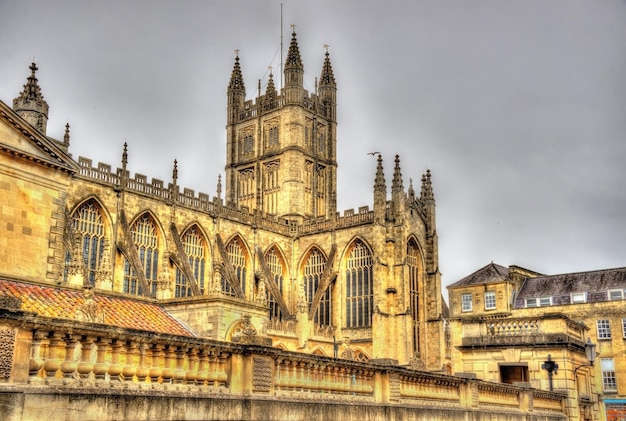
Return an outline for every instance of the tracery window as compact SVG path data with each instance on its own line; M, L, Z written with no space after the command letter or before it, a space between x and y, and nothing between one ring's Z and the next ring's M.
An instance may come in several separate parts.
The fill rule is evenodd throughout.
M370 251L362 242L357 240L351 250L346 263L346 327L353 328L367 327L371 326L373 302L372 257Z
M274 245L267 253L265 257L268 267L272 275L273 280L277 286L280 293L283 294L283 285L285 268L284 262L276 247ZM275 297L271 293L270 291L267 291L268 295L269 311L269 320L281 320L283 316Z
M137 248L139 259L144 271L144 275L146 280L151 287L151 294L156 294L156 284L159 252L158 247L158 239L156 227L154 221L149 215L145 214L138 219L131 227L130 229L133 240ZM124 271L123 292L140 295L144 292L139 284L137 275L127 259L125 259Z
M237 237L228 243L226 250L229 260L235 271L235 276L239 283L244 293L246 292L246 276L247 254L241 240ZM221 279L222 292L227 295L235 296L236 294L235 290L227 279L226 280L223 275Z
M198 231L197 227L195 226L184 233L181 240L195 279L202 293L204 293L206 257L206 250L204 237ZM177 266L176 274L175 297L184 297L192 295L192 289L188 281L182 271Z
M254 138L252 134L249 133L244 135L242 153L245 154L249 154L253 153L254 149Z
M87 272L87 280L90 285L94 286L97 272L104 248L105 232L101 210L91 199L77 209L72 218L72 224L74 233L78 234L82 252L82 256Z
M263 187L264 199L263 203L265 212L272 214L276 214L278 211L278 207L279 197L278 192L280 191L279 180L279 170L280 166L278 161L273 161L264 165L263 170Z
M303 282L308 304L310 308L318 288L319 288L326 261L326 259L319 249L312 249L306 260L303 272ZM331 326L331 312L332 308L331 295L332 286L329 286L323 295L314 317L314 322L319 325L327 326Z
M240 171L239 174L239 202L241 206L246 206L250 209L254 209L255 199L255 194L256 190L255 181L254 168L247 168Z
M269 147L273 147L278 146L279 140L278 142L279 136L278 127L276 126L271 126L269 130L269 134L268 145Z
M413 325L412 330L414 352L420 352L420 343L419 338L420 332L419 321L420 323L419 308L419 280L420 282L419 274L419 250L416 242L412 239L407 246L407 265L409 280L409 309L411 316Z
M326 190L327 170L325 166L319 165L317 169L317 187L316 197L317 201L317 216L324 216L326 212L325 213L326 203Z

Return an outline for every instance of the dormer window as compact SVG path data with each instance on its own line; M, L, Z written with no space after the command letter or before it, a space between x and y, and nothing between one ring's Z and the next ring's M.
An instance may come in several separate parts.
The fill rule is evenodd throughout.
M608 296L609 300L620 300L624 299L624 290L618 289L614 289L616 290L608 290Z
M572 293L571 296L571 303L574 304L581 303L585 303L586 301L586 293L582 292L580 293Z
M529 298L525 299L525 307L529 308L536 307L541 307L548 306L552 305L552 297L541 297L537 298Z

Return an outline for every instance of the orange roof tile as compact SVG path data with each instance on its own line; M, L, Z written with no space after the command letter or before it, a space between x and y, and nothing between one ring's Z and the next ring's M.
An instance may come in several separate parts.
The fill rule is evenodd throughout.
M107 296L95 293L92 300L104 311L104 324L127 328L185 336L196 336L159 305L126 298ZM44 286L5 280L0 279L0 294L22 299L22 310L35 313L43 317L76 320L77 312L85 302L82 292L58 287Z

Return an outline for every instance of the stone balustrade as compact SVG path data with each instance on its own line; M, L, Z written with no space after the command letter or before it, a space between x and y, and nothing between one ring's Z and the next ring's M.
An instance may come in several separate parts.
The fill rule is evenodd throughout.
M317 411L320 402L349 404L350 408L375 408L383 415L370 419L383 419L390 407L407 408L443 408L451 413L451 420L469 411L492 411L494 407L505 408L511 420L524 419L525 414L531 413L539 420L565 420L564 396L557 393L536 390L526 387L492 383L400 367L387 360L361 362L287 351L258 344L233 343L135 330L68 320L48 319L20 310L0 309L0 329L13 339L13 352L0 351L0 365L9 368L0 383L0 400L22 402L26 399L35 399L37 403L24 403L24 407L12 406L13 411L2 419L25 419L13 414L30 412L33 417L42 416L41 409L51 405L62 405L63 412L82 401L80 411L87 411L99 419L123 419L127 416L142 418L141 413L123 410L126 405L136 405L137 401L150 402L154 406L165 405L164 399L178 399L190 414L183 419L206 419L205 405L217 401L240 409L242 399L261 406L270 401L297 411ZM211 415L216 419L264 419L261 415L244 417L233 409L235 415ZM115 399L115 412L108 413L101 408ZM58 394L81 397L59 403ZM0 404L0 416L5 409ZM344 416L338 412L332 416Z

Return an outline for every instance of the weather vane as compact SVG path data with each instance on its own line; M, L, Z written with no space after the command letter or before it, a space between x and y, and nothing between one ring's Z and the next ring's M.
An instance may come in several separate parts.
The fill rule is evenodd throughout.
M324 44L323 47L325 48L326 52L327 54L328 52L328 50L330 46L328 45L330 44Z
M237 57L240 51L239 49L235 49L234 51L236 55Z
M295 32L296 25L294 24L290 24L290 26L293 32Z

